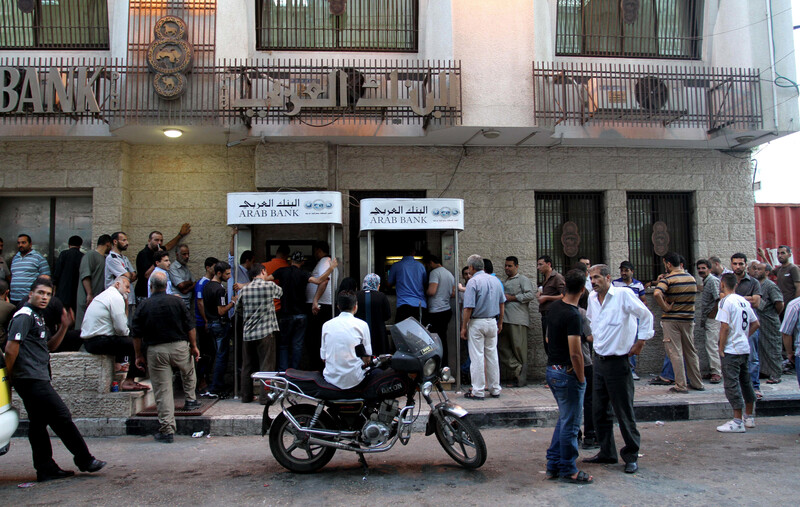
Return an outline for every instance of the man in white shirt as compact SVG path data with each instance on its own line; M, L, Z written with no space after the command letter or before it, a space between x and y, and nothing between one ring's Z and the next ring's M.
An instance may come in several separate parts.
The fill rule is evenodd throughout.
M719 291L721 298L716 318L720 322L719 349L722 364L723 382L726 396L733 409L734 419L716 428L720 432L745 433L746 427L755 428L754 411L756 395L751 381L748 364L750 349L749 337L758 329L760 325L750 303L743 297L735 293L737 279L734 274L728 273L721 276ZM742 408L745 409L743 418Z
M155 268L153 270L150 276L151 279L154 273L159 272L167 277L167 285L166 294L170 295L175 293L169 275L169 271L171 263L169 257L168 251L159 250L153 254ZM147 290L147 298L151 297L152 293L150 287L150 279L148 279Z
M593 266L589 271L593 289L589 297L587 313L593 332L595 356L593 390L593 419L600 447L599 453L591 458L583 459L587 463L617 463L618 459L613 433L613 421L610 415L609 405L616 416L625 445L618 453L625 463L624 472L635 473L638 469L637 461L640 444L640 435L636 427L633 407L634 387L629 356L641 353L645 341L654 335L652 314L631 289L613 287L609 267L601 264Z
M302 369L319 370L322 366L313 352L319 347L322 325L333 317L333 306L332 291L337 283L334 279L338 273L335 269L330 276L319 284L309 282L306 286L305 291L308 318L304 346L306 352L303 357L305 361L301 362ZM330 248L326 242L316 242L312 249L313 255L317 262L312 272L312 277L323 279L322 275L326 272L331 265L332 260L329 254Z
M81 330L81 337L84 341L84 347L90 354L107 355L113 355L118 365L129 357L129 368L125 379L120 386L120 390L127 391L148 390L146 385L135 382L136 377L144 376L144 372L134 365L135 353L132 339L129 335L128 318L126 313L127 299L130 292L130 279L125 275L118 275L112 285L94 298L89 305L86 310Z
M336 317L323 324L321 341L320 356L325 364L323 375L326 381L341 389L348 389L358 386L364 379L365 373L362 367L368 361L372 354L369 328L367 323L353 316L357 310L357 298L354 292L344 291L337 296L337 305L341 313Z

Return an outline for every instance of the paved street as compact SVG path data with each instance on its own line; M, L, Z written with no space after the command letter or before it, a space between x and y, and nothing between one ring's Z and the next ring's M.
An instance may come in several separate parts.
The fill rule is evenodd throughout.
M131 436L89 439L90 450L110 464L96 476L85 475L22 489L17 486L34 478L27 440L14 438L10 453L0 459L0 496L7 505L112 505L220 505L224 503L255 505L321 504L338 505L374 505L383 504L436 505L440 504L485 505L489 503L520 505L663 505L675 503L698 505L787 505L793 503L790 486L797 478L800 416L759 418L757 428L745 434L722 434L715 432L716 420L640 424L643 440L640 473L633 475L622 474L621 465L595 465L583 467L595 476L595 485L579 486L544 481L544 454L552 432L551 427L483 430L489 453L487 463L477 471L466 471L453 464L434 438L415 433L407 447L399 446L389 452L367 457L372 473L365 481L355 455L338 451L332 462L318 474L305 476L291 474L278 465L269 452L266 439L259 437L217 437L197 439L181 436L171 445L154 443L151 438ZM56 458L64 468L72 468L70 457L58 440L54 440ZM581 451L584 458L595 451Z

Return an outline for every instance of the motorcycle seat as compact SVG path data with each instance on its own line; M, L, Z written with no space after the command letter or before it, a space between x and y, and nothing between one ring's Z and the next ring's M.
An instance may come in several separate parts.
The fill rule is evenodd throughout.
M315 371L305 371L293 369L287 369L283 376L296 385L307 395L325 400L334 400L358 398L362 396L362 390L360 385L350 389L341 389L330 383L325 380L321 372Z

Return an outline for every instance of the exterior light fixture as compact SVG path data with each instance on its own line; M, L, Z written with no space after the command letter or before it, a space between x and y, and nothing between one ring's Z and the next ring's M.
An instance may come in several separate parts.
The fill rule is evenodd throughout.
M499 137L501 133L500 131L494 129L491 129L487 130L483 130L482 133L483 137L487 139L495 139Z
M164 135L170 138L177 138L182 136L183 135L183 131L178 129L170 128L163 130Z

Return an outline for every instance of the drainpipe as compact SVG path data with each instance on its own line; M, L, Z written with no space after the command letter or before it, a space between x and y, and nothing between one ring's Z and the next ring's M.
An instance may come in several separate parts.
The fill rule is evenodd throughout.
M777 133L779 127L778 116L778 110L777 87L776 82L777 78L775 54L774 49L774 36L771 0L765 0L767 19L769 34L769 47L772 79L771 82L772 86L773 106L774 129Z

